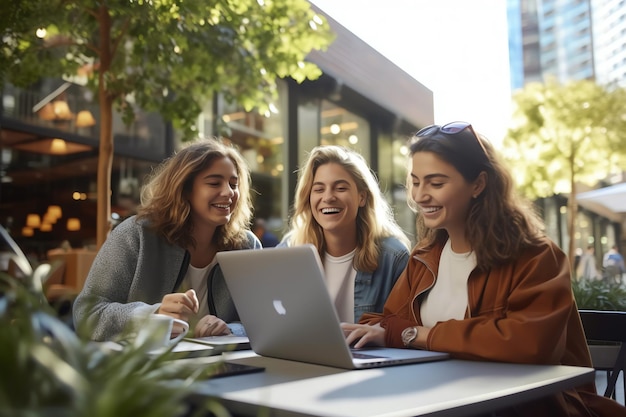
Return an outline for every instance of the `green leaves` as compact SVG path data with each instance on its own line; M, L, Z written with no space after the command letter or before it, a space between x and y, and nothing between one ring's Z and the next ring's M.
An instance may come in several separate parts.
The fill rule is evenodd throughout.
M299 82L320 77L321 71L313 64L301 65L311 49L325 49L334 36L323 18L315 14L306 0L166 0L94 3L82 0L54 1L42 14L39 0L22 0L19 6L11 5L12 13L22 18L6 29L17 45L4 45L0 70L5 69L11 82L23 86L36 80L38 76L72 74L85 63L85 57L93 57L95 73L106 72L104 91L116 100L118 106L130 109L134 106L126 100L131 94L136 104L147 110L161 112L166 119L179 122L179 126L189 130L200 110L213 92L223 91L234 100L248 108L257 107L262 113L276 96L275 78L292 77ZM172 106L170 96L160 93L165 89L173 93L186 95L187 99ZM35 36L36 28L48 28L48 36L42 40Z
M512 167L521 188L529 198L545 197L561 193L570 193L574 182L585 183L594 187L599 180L620 169L618 162L626 153L626 123L624 119L624 109L626 105L626 90L619 88L608 88L587 80L577 81L561 84L551 80L544 84L534 83L528 85L514 96L516 106L516 126L509 131L504 143L504 152Z
M603 280L581 280L572 282L572 287L577 304L579 309L599 310L608 311L626 311L626 290L618 284Z
M149 354L146 349L128 344L120 351L109 350L103 345L81 340L68 326L57 318L32 279L35 275L21 279L2 273L0 277L0 373L0 416L5 416L132 417L175 417L188 412L186 400L192 391L193 384L211 375L214 368L210 365L188 368L172 365L173 356L172 350L159 354ZM207 402L199 412L212 408L225 416L223 408L213 402Z

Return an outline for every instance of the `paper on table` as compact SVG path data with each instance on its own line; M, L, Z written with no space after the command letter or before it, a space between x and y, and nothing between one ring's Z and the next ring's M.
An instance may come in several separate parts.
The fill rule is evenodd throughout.
M222 350L208 344L203 344L191 342L183 338L172 350L173 353L179 353L181 357L187 357L208 356L220 354ZM123 345L112 341L108 341L101 344L103 347L115 351L120 351L123 349ZM156 349L149 352L151 354L160 354L166 351L167 347Z

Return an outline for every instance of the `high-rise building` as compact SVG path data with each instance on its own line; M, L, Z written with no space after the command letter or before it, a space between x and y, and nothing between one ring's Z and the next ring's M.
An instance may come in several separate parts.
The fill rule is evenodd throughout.
M593 45L596 79L600 84L616 84L622 87L626 87L626 9L625 0L591 0L592 13Z
M508 0L509 38L512 90L523 87L527 82L542 81L552 77L562 82L577 79L595 79L594 37L591 0ZM598 3L607 3L603 0L598 0Z
M543 81L552 76L562 83L571 80L592 79L601 84L626 86L626 0L508 0L508 13L511 86L513 90L521 88L527 83L535 81Z
M626 87L626 0L508 0L507 7L511 85L512 92L531 82L544 82L552 78L561 83L585 79L593 80L602 85ZM596 252L601 253L618 241L626 242L626 223L622 215L578 202L580 207L577 220L576 246L583 248L590 244L596 244ZM562 245L570 238L566 235L562 208L566 201L566 196L548 198L543 203L544 219L552 237Z

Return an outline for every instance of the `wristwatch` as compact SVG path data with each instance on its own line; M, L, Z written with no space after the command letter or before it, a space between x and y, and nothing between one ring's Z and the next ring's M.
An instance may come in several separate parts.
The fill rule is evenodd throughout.
M409 347L412 342L417 338L418 334L418 328L419 327L415 326L413 327L409 327L403 330L401 334L402 341L405 347Z

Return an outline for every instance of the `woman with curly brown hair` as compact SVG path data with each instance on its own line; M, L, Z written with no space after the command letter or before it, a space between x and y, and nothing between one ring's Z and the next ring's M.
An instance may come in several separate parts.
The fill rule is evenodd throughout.
M138 214L125 220L113 229L94 260L85 284L74 305L74 320L77 327L87 325L93 340L109 340L121 334L132 319L142 315L157 313L168 315L191 323L195 337L235 333L244 334L215 256L218 251L261 248L260 242L249 229L252 212L250 193L250 175L247 165L236 149L215 139L209 139L192 143L173 155L157 167L142 191ZM179 333L181 329L175 326L172 333Z
M360 347L370 344L448 352L453 358L535 364L550 364L591 367L591 360L577 307L572 293L570 263L561 249L544 234L542 222L530 205L515 193L513 180L489 142L477 135L469 123L453 122L443 126L433 125L420 130L411 142L408 187L410 194L409 204L417 213L418 242L412 251L408 265L391 292L381 314L365 314L358 324L344 324L348 342ZM498 412L498 416L525 416L582 417L626 415L624 407L610 399L597 395L593 383Z

